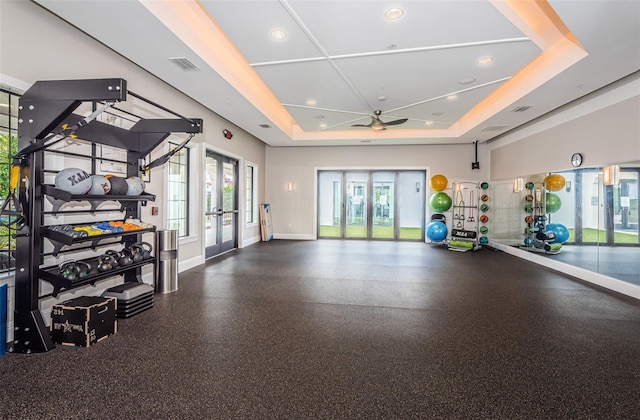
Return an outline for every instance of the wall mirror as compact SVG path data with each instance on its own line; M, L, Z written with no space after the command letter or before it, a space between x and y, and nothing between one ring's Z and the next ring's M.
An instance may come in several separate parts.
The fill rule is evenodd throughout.
M553 259L640 286L640 210L638 205L640 193L640 162L636 161L598 167L584 167L553 173L561 176L550 180L550 188L546 188L545 181L550 174L540 174L513 179L492 182L492 195L495 200L489 225L491 241L537 253ZM544 230L539 234L541 225Z

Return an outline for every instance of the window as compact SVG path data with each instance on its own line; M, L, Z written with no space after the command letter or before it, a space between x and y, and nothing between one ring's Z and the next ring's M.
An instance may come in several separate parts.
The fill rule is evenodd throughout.
M185 147L171 157L168 168L169 172L168 179L168 201L167 224L168 228L177 230L179 237L189 236L189 148ZM170 143L170 147L177 147L177 144Z
M17 124L17 119L19 95L14 94L8 91L0 89L0 200L2 205L9 192L9 177L12 161L11 157L17 152L18 141ZM9 274L15 269L15 239L13 236L15 233L15 225L10 223L15 220L11 216L3 215L0 218L0 276L4 276Z
M246 187L245 195L246 199L245 208L246 213L245 218L246 225L258 223L257 188L257 166L249 163L246 166L245 189Z

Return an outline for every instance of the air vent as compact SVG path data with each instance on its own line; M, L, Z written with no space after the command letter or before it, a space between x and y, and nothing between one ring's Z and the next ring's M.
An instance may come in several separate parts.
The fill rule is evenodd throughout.
M481 131L501 131L508 128L510 126L500 125L496 125L492 126L488 126L482 129Z
M193 63L188 59L185 57L173 57L168 60L179 66L182 70L187 71L200 71L200 69Z
M530 106L519 106L512 110L512 112L523 112L532 107Z
M260 124L258 125L262 128L271 128L271 126L267 124Z

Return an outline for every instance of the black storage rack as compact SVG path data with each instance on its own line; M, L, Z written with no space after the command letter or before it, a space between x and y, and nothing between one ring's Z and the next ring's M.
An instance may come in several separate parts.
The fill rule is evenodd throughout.
M85 276L75 280L69 280L59 275L58 267L44 267L44 237L53 243L55 256L64 246L87 242L95 248L100 240L118 237L125 246L140 241L143 233L155 231L155 227L82 238L73 238L44 226L44 215L58 212L61 206L70 201L89 201L91 209L85 212L94 214L98 205L106 201L120 202L125 221L131 218L140 219L142 205L155 200L155 195L143 193L139 196L110 195L102 196L74 195L44 183L44 151L57 142L72 135L92 143L126 150L126 177L141 176L143 160L172 133L203 133L202 119L184 117L127 90L127 81L119 78L101 79L37 81L19 100L18 127L19 137L17 154L13 162L22 168L21 173L29 175L21 177L18 188L18 198L22 208L24 223L16 229L16 257L14 331L13 351L22 353L45 352L55 348L40 310L40 280L53 284L54 295L114 276L123 276L125 282L141 282L141 267L157 262L154 257L122 267L117 267L106 272L91 271ZM98 106L102 109L127 100L127 93L179 118L140 119L128 130L95 119L96 111L87 117L73 113L82 103L91 102L95 111ZM53 204L53 212L44 212L44 197ZM100 159L93 152L92 160ZM91 263L94 259L80 260Z

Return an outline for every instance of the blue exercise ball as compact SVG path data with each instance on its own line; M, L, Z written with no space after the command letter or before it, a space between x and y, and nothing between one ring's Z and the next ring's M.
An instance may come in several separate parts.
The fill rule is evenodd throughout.
M532 246L534 243L534 239L530 237L525 237L524 242L525 245L528 246Z
M434 242L440 242L446 239L448 232L448 228L443 222L439 221L436 221L429 223L426 229L426 235L428 239Z
M566 242L569 238L569 234L570 234L568 229L565 225L557 223L550 223L545 226L545 230L553 232L555 236L554 240L550 241L550 243L558 243L562 244Z

